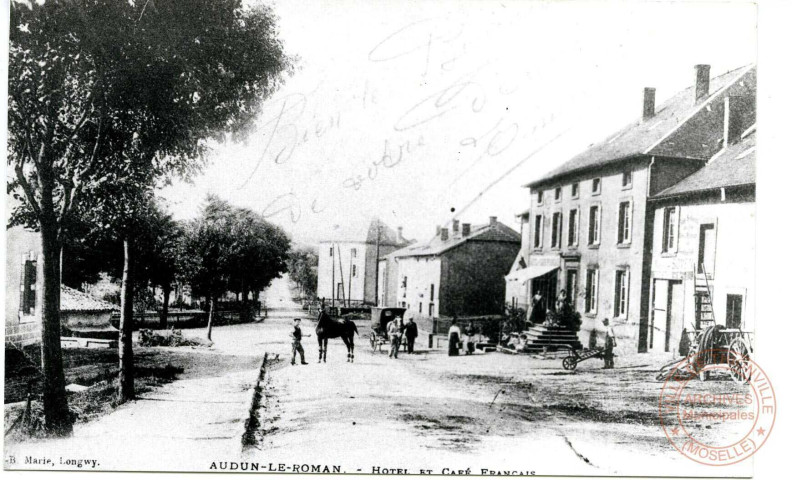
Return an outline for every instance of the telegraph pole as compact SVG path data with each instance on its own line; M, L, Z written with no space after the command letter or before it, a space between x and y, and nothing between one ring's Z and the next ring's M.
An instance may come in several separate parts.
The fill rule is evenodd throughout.
M374 284L375 292L375 305L379 305L379 268L380 246L380 241L381 225L379 219L377 221L376 253L375 264L375 286Z

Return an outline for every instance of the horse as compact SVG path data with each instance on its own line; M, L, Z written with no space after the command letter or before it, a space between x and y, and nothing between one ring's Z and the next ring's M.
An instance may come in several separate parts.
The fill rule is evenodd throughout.
M322 309L317 319L316 333L319 346L319 364L323 361L326 363L326 356L328 339L340 337L344 342L348 351L347 358L347 362L354 362L354 336L358 331L355 323L348 319L338 320L334 320Z

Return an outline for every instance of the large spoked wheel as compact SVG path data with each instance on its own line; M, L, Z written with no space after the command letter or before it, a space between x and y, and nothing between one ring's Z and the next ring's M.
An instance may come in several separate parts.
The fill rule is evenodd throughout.
M730 342L727 357L727 361L730 375L732 380L740 384L744 384L751 380L750 354L751 355L750 347L744 338L737 337Z
M574 371L576 368L577 364L577 360L572 356L568 356L563 359L562 364L562 365L564 369L570 371Z
M370 343L372 350L376 350L376 342L377 344L376 334L373 332L371 332L370 335Z

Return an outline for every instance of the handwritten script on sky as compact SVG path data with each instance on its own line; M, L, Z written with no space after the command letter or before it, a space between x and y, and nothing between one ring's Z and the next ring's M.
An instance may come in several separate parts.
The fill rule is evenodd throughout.
M484 223L491 214L518 229L513 215L528 208L528 191L520 187L640 115L642 87L657 87L659 102L693 82L692 65L709 62L715 74L755 61L755 8L749 4L690 5L624 2L297 2L277 1L272 6L280 17L280 34L289 53L298 56L297 71L266 104L257 128L244 145L226 144L216 146L209 169L192 184L177 184L164 193L179 217L193 216L208 191L260 212L304 242L355 235L375 216L394 227L404 225L406 237L424 239L434 234L434 226L458 218L465 222ZM719 22L710 21L716 7Z

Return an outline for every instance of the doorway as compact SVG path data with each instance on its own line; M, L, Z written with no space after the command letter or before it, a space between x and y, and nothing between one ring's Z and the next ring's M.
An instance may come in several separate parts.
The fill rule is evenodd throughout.
M706 273L707 277L712 279L715 267L715 224L700 224L699 240L699 244L697 273L702 274Z
M653 351L660 351L669 352L676 347L681 339L682 331L684 327L683 316L684 299L683 294L683 285L681 281L663 280L654 280L652 321L649 334L649 349Z

